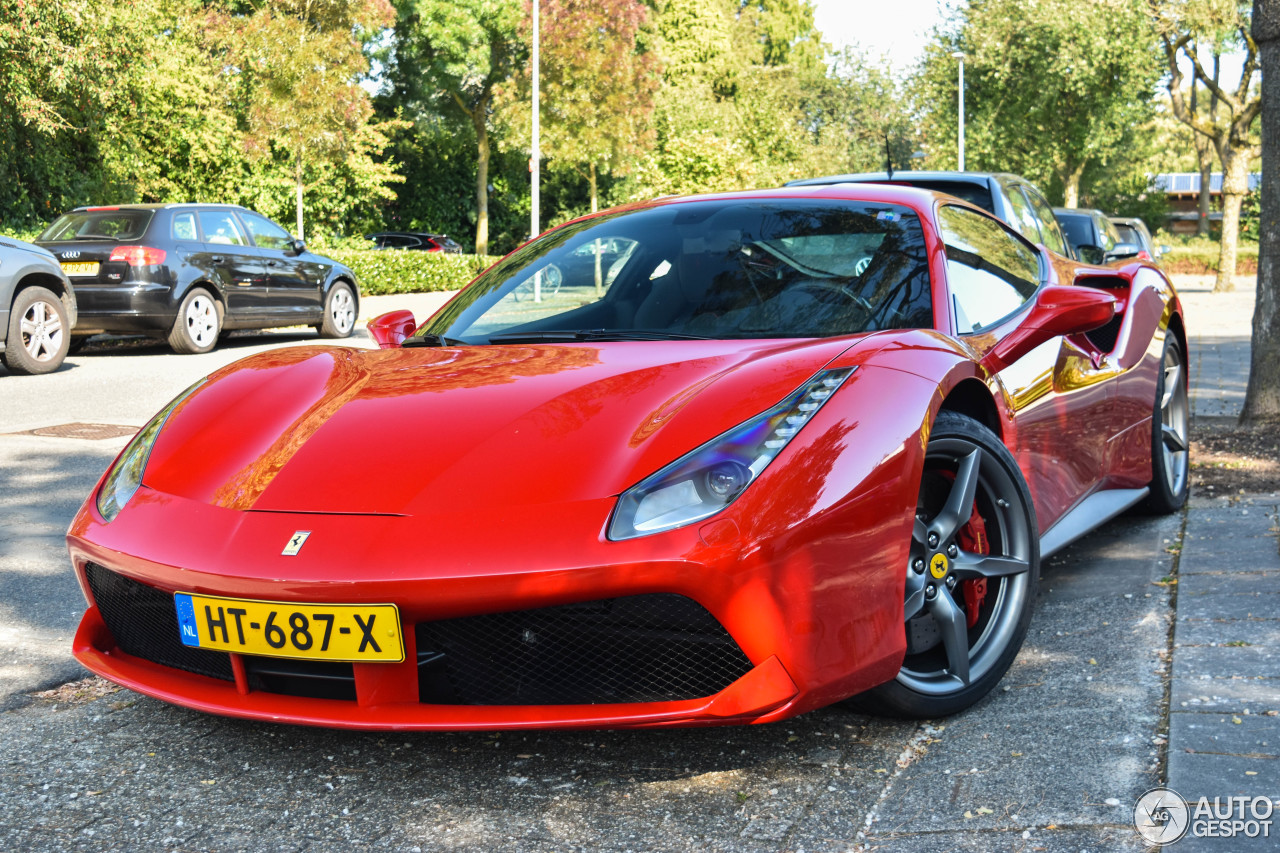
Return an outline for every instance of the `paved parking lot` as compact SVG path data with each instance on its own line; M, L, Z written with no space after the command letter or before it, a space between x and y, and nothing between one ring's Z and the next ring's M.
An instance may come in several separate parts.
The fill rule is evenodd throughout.
M1032 626L1021 654L994 696L957 718L918 724L880 720L835 707L772 726L671 731L471 734L354 734L219 719L168 706L122 690L103 694L101 681L39 698L32 692L81 676L67 648L83 602L69 570L60 537L76 507L126 438L87 439L15 433L76 421L137 426L176 393L220 364L265 347L312 342L312 333L240 336L208 356L173 356L161 347L96 348L71 358L69 367L48 377L0 377L0 715L0 850L137 849L226 850L665 850L800 851L1101 850L1143 849L1131 823L1135 798L1164 778L1175 611L1172 585L1187 517L1123 517L1046 562ZM370 299L363 316L386 305Z

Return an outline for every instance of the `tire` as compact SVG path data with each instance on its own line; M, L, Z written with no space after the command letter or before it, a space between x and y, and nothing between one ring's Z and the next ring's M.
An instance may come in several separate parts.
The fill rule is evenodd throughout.
M1180 343L1170 331L1165 339L1161 368L1158 375L1152 421L1152 479L1149 486L1150 493L1141 507L1152 514L1170 514L1179 510L1186 502L1189 491L1189 408L1185 360Z
M354 328L356 317L356 302L351 286L339 280L332 285L326 297L322 323L315 327L322 338L344 338L349 336Z
M56 370L64 361L70 345L70 328L65 306L57 295L45 287L34 286L25 288L18 293L11 307L5 349L0 358L11 373L27 375L45 374Z
M197 354L211 352L217 344L223 321L223 306L209 291L202 288L192 288L182 300L178 313L168 337L168 343L174 351L180 354Z
M1025 480L1007 448L990 430L965 415L943 410L935 422L927 449L906 577L904 617L909 649L897 678L849 700L858 709L886 716L920 719L950 715L970 707L991 691L1004 675L1022 645L1032 613L1039 573L1039 538L1033 504Z

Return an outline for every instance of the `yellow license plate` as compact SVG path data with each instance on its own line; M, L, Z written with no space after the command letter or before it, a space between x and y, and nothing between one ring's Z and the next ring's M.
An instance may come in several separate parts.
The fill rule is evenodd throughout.
M397 607L391 604L350 605L346 604L315 604L260 601L174 593L181 642L187 646L255 655L313 660L359 662L399 662L405 659Z
M61 265L63 271L69 276L91 276L98 274L99 262L64 262Z

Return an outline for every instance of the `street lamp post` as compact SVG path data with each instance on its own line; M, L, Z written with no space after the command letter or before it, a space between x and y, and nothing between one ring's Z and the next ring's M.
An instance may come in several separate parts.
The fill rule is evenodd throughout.
M964 100L965 96L964 73L964 65L965 53L957 51L951 55L959 60L958 67L958 90L959 94L958 101L958 170L965 171L965 117Z
M531 176L531 216L530 237L536 236L539 232L540 206L540 56L539 33L539 12L540 0L533 0L532 7L532 133L530 168Z

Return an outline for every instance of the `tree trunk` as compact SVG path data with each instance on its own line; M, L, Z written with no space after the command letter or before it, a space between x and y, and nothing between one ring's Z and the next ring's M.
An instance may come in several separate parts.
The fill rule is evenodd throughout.
M1082 163L1069 171L1060 173L1064 186L1064 199L1063 206L1069 208L1075 208L1079 206L1079 191L1081 178L1086 165Z
M1261 86L1262 108L1262 185L1260 195L1260 224L1257 294L1252 327L1251 368L1241 419L1241 424L1250 425L1266 420L1280 420L1280 9L1274 0L1254 0L1252 34L1258 44L1263 72Z
M486 109L482 106L471 115L477 138L477 172L476 197L477 213L475 250L477 255L488 255L488 178L490 159L490 143L488 135Z
M598 211L598 187L597 172L595 162L590 162L589 167L590 209L593 214Z
M1208 237L1210 233L1211 192L1210 188L1213 162L1212 143L1197 133L1195 139L1199 170L1201 188L1198 196L1198 209L1197 232L1199 236Z
M1218 272L1213 292L1228 292L1234 290L1234 278L1239 235L1240 210L1248 187L1248 167L1251 153L1247 147L1242 149L1227 145L1220 151L1224 169L1222 187L1223 213Z
M296 173L296 238L299 240L305 240L303 227L304 223L303 218L303 199L304 195L303 172L302 157L300 149L295 157Z

